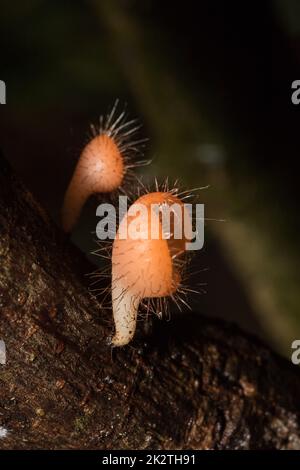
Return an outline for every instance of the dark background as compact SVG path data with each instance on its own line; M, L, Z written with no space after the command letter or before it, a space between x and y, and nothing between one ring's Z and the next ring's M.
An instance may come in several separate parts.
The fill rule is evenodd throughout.
M290 357L292 341L300 337L299 248L298 188L299 130L300 107L291 103L291 83L300 77L300 3L296 0L236 2L224 1L173 2L125 0L81 1L28 0L24 2L0 2L0 77L7 85L7 104L0 109L0 147L35 195L58 222L64 192L82 148L87 141L89 125L107 112L117 97L132 117L138 116L144 127L143 134L150 138L145 155L154 161L146 176L151 181L154 176L180 178L183 187L211 186L199 194L209 218L226 219L226 222L207 221L205 249L196 254L191 270L195 273L190 282L207 292L190 298L194 311L231 320L256 333L278 350ZM96 226L95 200L88 203L72 238L87 254L95 248L92 233Z

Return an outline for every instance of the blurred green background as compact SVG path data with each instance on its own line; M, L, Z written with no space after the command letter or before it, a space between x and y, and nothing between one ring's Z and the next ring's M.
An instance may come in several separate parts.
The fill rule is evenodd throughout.
M83 145L86 141L90 123L96 122L101 114L106 113L117 98L126 105L131 117L138 116L144 127L143 133L150 138L145 155L153 160L152 166L147 168L148 176L179 178L184 187L210 186L200 193L200 200L205 203L206 218L226 219L226 222L207 221L205 248L195 255L192 269L197 272L195 284L206 284L204 294L191 299L194 311L231 320L253 332L286 356L291 355L291 342L300 336L299 242L298 195L299 122L300 110L291 103L291 82L300 78L300 4L297 0L257 1L246 2L212 1L161 2L153 0L94 0L78 1L29 0L0 3L0 38L1 50L0 77L7 85L7 104L0 107L0 147L33 192L58 222L63 195ZM89 202L73 235L74 241L87 253L95 248L91 232L96 228L95 201Z

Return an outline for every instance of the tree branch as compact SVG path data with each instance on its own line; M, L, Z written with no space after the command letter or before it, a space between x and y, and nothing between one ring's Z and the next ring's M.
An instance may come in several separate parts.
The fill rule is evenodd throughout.
M300 370L273 353L256 339L241 332L238 328L219 321L208 320L196 314L175 317L170 323L154 320L153 334L147 338L141 331L132 346L111 350L107 338L112 332L111 312L103 309L88 294L84 274L92 270L84 256L64 237L1 157L0 162L0 338L6 342L7 363L0 366L0 443L1 449L63 448L118 449L221 449L300 448Z

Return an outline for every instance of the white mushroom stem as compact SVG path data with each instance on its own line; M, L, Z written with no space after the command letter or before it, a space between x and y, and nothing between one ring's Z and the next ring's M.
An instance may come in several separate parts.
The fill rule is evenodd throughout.
M115 326L115 334L112 340L113 346L123 346L129 343L132 339L135 333L136 327L138 310L140 301L140 297L133 293L128 289L124 289L121 285L115 285L112 294L113 315Z

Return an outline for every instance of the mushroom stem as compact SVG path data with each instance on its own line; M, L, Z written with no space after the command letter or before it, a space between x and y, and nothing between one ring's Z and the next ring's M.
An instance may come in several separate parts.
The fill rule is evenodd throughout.
M138 309L141 298L127 288L123 288L122 285L113 284L114 286L112 296L113 313L115 328L115 334L112 339L113 346L123 346L129 343L132 339L135 333L137 320Z
M82 178L77 170L74 174L65 194L63 206L62 211L62 224L63 230L67 233L71 232L74 226L79 218L82 208L86 201L89 195L85 187L81 183Z

